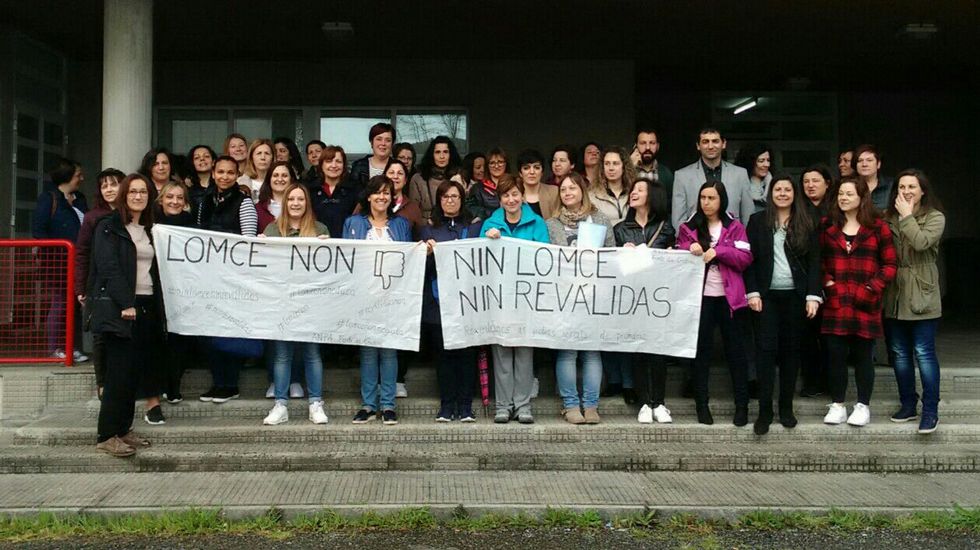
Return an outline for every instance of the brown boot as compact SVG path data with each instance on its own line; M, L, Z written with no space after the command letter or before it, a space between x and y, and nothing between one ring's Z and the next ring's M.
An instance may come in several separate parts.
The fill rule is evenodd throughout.
M129 445L117 436L111 438L96 445L96 449L116 457L128 457L134 455L136 451L133 447Z
M586 419L583 416L580 410L577 407L572 409L563 409L562 414L564 418L568 423L576 425L586 423Z
M585 423L590 424L598 424L601 420L596 407L589 408L584 408L584 417Z
M120 438L123 442L135 449L148 447L152 444L150 441L141 437L132 430Z

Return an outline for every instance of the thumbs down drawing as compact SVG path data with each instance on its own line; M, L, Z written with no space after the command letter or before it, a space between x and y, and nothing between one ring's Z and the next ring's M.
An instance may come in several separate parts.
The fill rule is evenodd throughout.
M391 279L396 277L401 278L404 274L405 254L400 251L382 251L378 250L375 255L374 275L381 278L383 289L389 289L391 285Z

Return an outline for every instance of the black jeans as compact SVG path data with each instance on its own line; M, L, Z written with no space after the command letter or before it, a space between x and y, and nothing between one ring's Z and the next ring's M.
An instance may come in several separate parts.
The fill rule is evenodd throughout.
M424 332L430 334L431 349L436 353L437 375L440 393L441 405L460 412L469 412L472 406L472 401L477 369L475 348L469 348L446 350L444 346L441 325L423 324Z
M729 370L732 378L735 406L740 407L748 405L747 375L747 366L741 334L726 298L704 296L702 300L697 350L694 366L696 386L695 399L697 403L707 405L709 398L709 374L713 344L713 333L716 326L720 328Z
M822 323L822 307L814 319L804 319L804 325L801 336L800 350L801 356L801 368L803 380L803 385L806 390L824 392L828 386L828 360L825 340L820 333L820 327Z
M827 344L829 359L830 383L831 396L834 403L844 403L848 382L848 374L846 361L850 350L856 362L855 367L855 374L859 403L869 405L873 389L875 375L872 360L872 351L875 340L852 336L825 335L825 340Z
M105 375L106 369L105 360L105 345L102 333L97 333L93 332L92 337L93 345L91 353L91 357L93 362L94 372L97 386L104 387L105 383Z
M633 378L640 402L654 408L664 403L665 397L666 373L665 356L656 354L634 353L632 359Z
M792 411L792 403L800 361L800 344L805 316L805 306L803 298L794 290L772 290L763 301L763 310L757 314L758 327L757 338L756 363L759 388L759 414L772 413L775 368L777 361L779 366L779 409Z
M156 304L152 297L137 296L136 305L137 314L132 326L131 338L123 338L111 333L102 334L105 350L105 367L103 396L98 417L98 442L102 442L116 436L122 436L130 431L135 411L135 402L139 388L142 382L141 374L158 367L156 359L162 351L159 344L162 334L162 330Z

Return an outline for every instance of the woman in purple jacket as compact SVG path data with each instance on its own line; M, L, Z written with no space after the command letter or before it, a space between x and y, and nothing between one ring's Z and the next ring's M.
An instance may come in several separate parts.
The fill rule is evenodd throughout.
M702 257L706 265L696 357L694 363L696 386L695 398L698 421L703 424L714 424L708 404L708 383L714 328L719 325L733 383L735 403L734 425L740 427L748 424L747 362L744 348L735 323L734 312L748 306L742 272L753 262L745 227L726 211L728 205L726 189L721 181L707 181L699 190L697 210L691 218L680 226L676 248L689 250L692 254Z

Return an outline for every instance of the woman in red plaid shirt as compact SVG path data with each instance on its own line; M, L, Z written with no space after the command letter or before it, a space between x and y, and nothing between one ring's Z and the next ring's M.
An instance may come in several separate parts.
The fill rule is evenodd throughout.
M890 230L873 206L867 184L852 177L845 177L840 181L836 204L832 205L820 239L822 254L824 292L826 296L821 332L825 337L828 350L832 402L824 419L825 424L839 424L845 421L852 426L865 426L871 421L869 405L874 381L872 353L874 339L883 336L881 320L883 290L896 276L897 258ZM858 399L849 417L844 404L848 378L845 360L852 351L857 360L855 367Z

